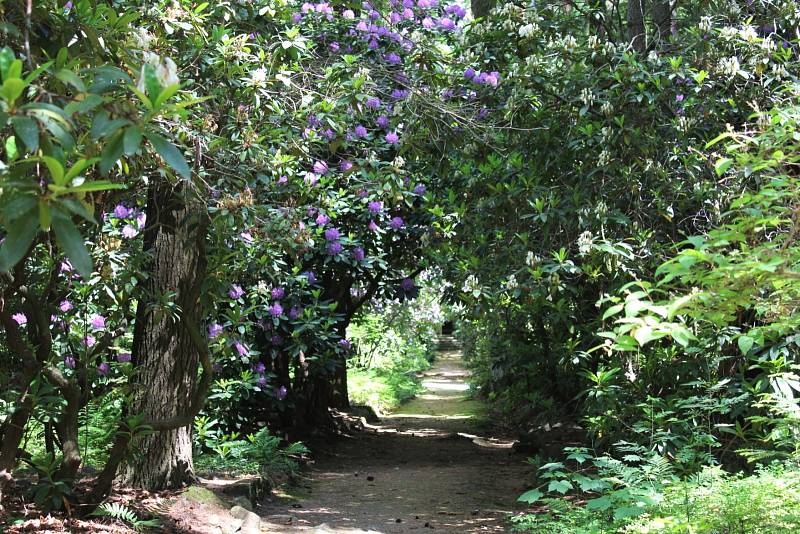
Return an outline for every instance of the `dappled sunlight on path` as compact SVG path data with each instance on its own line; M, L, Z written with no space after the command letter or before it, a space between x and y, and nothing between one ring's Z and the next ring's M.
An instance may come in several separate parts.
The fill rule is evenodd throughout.
M441 350L435 364L423 377L424 391L394 413L383 418L382 424L368 427L367 431L336 442L318 458L312 473L313 484L305 493L283 503L268 505L268 532L368 533L445 532L508 532L505 520L529 477L530 469L524 458L509 451L512 442L491 435L484 404L469 397L468 374L461 362L461 354L445 339L447 350Z

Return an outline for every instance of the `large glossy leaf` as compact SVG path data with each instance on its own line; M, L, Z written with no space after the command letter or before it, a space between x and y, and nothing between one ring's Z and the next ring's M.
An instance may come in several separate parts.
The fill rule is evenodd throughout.
M190 169L183 155L176 146L162 137L153 133L148 132L144 135L150 142L158 153L165 161L173 169L180 175L188 179L191 175Z
M53 230L55 234L57 243L66 255L75 269L87 280L92 273L92 261L87 249L84 238L78 229L69 217L58 209L52 209L53 225Z
M37 234L39 226L39 214L34 200L34 206L8 225L7 229L7 234L0 247L0 272L7 272L13 268L23 257L33 242Z

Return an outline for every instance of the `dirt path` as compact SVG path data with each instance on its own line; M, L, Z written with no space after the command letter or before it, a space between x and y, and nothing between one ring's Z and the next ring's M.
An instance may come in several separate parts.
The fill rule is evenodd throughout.
M423 393L395 413L384 418L381 424L353 437L337 441L317 459L312 471L312 486L298 500L267 504L268 532L371 533L441 532L452 533L491 532L508 532L505 517L513 510L516 497L523 491L522 485L531 478L524 456L511 453L511 442L493 438L488 432L483 404L467 398L467 372L462 365L460 352L449 347L440 352L434 367L425 373Z

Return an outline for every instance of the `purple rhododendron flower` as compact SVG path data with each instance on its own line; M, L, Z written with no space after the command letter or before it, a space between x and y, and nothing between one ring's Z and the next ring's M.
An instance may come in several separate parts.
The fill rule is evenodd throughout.
M340 163L340 169L342 172L346 172L351 169L352 169L353 165L353 163L349 160L342 160Z
M213 339L219 336L223 331L223 327L217 323L214 323L209 326L208 330L208 334L210 339Z
M370 201L368 204L368 209L370 213L377 214L381 213L383 210L383 202L381 201Z
M386 128L389 126L390 122L388 118L384 115L381 116L380 115L376 121L377 125L382 128Z
M379 109L381 105L381 102L379 98L371 96L367 98L366 103L367 108L374 109Z
M355 135L362 138L367 136L368 134L367 129L362 125L357 125L354 130Z
M133 356L129 353L119 353L116 358L119 363L127 363L131 361L132 357Z
M129 224L128 224L123 227L122 232L121 232L124 237L130 239L137 236L139 232L136 228Z
M349 9L346 9L342 14L343 18L349 20L355 19L355 15L353 11Z
M89 334L84 338L84 343L87 347L91 347L95 345L96 343L96 339L93 335Z
M141 212L137 215L136 219L137 225L139 229L145 228L144 227L146 223L146 214L143 212Z
M395 100L402 100L408 97L409 93L409 91L408 90L398 89L394 89L391 94L391 97Z
M413 192L415 194L419 195L423 195L426 191L426 186L422 184L419 184L414 187Z
M326 174L328 172L329 168L327 163L323 161L316 161L313 166L313 169L315 173L322 175Z
M476 73L476 72L473 68L469 67L464 71L464 77L471 80L475 77Z
M422 22L422 26L426 29L431 29L435 27L435 23L431 17L425 17Z
M375 221L371 220L370 221L368 225L368 229L371 231L377 231L379 228Z
M399 136L394 132L388 132L385 137L385 141L390 144L395 144L399 143Z
M352 343L347 339L342 339L338 342L339 346L346 350L348 350L352 348Z
M264 363L262 362L258 362L258 363L254 365L254 371L257 373L262 374L266 371L266 367Z
M248 245L253 243L254 242L254 238L253 237L249 232L244 231L240 233L240 238Z
M242 297L245 293L241 287L241 286L237 284L233 284L229 290L228 295L231 299L236 300Z
M310 186L315 186L318 182L320 177L316 174L311 172L307 172L304 178L305 183Z
M288 393L288 389L284 386L280 386L276 391L275 395L278 400L281 401L285 399Z
M267 380L266 376L260 375L257 380L257 384L260 386L264 386L267 384Z
M404 278L401 282L401 288L405 291L410 291L414 289L415 285L413 279L409 278Z
M402 218L398 216L392 218L389 224L391 228L397 230L402 228L406 225L405 224Z
M386 61L391 64L399 64L403 61L402 60L399 55L393 52L387 54L385 58Z
M123 204L118 204L114 209L114 216L119 219L125 219L131 216L132 211Z
M296 319L300 316L302 312L301 308L297 307L291 307L288 314L291 319Z
M249 351L247 347L242 343L238 341L234 343L234 346L239 355L244 357L249 355Z
M447 30L454 30L456 26L454 21L449 18L445 17L439 20L439 26L444 29Z
M283 313L283 309L280 303L276 302L271 306L269 307L269 311L272 316L274 317L278 317L282 315Z
M317 216L315 221L317 225L322 226L326 225L330 222L330 218L326 215L322 213L321 213Z
M65 356L64 361L65 367L72 369L74 369L76 365L76 361L74 357L67 355L69 356Z
M288 177L285 175L281 175L278 179L277 183L282 185L288 183Z
M22 313L17 313L12 315L12 319L19 325L23 325L27 324L28 320L26 315Z
M282 299L285 295L285 291L283 287L276 287L271 290L271 295L273 299L278 300Z
M271 341L272 345L276 346L280 346L283 344L284 340L282 336L278 335L275 335L271 337Z
M73 305L70 301L66 300L64 300L60 303L59 308L60 310L65 313L73 309Z
M402 21L402 15L399 13L393 11L393 12L390 13L390 22L393 24L397 24Z
M307 279L308 283L312 285L316 283L317 279L315 274L311 271L306 271L302 273L302 277L303 276Z
M110 365L106 362L104 362L97 366L97 373L102 376L107 376L110 371Z
M339 239L340 237L340 233L338 229L336 228L329 228L325 230L324 235L326 240L329 241L335 241Z
M340 242L336 241L331 243L330 243L327 250L329 255L333 256L338 254L342 252L343 248L342 244Z
M90 317L90 323L93 328L98 329L105 329L105 317L101 315L95 314Z
M365 252L363 248L359 247L358 247L353 250L352 255L354 260L357 261L363 261L365 258Z

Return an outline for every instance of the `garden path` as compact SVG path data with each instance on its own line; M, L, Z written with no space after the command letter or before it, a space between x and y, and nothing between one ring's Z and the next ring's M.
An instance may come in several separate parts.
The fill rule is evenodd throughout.
M432 531L448 533L508 532L506 516L515 509L515 498L524 491L523 484L531 479L531 469L523 456L511 452L511 441L492 437L484 403L468 398L468 373L462 364L461 353L450 338L443 338L435 364L423 377L424 391L393 414L384 417L381 423L351 437L335 441L317 457L311 473L311 486L301 494L266 505L266 531L280 533L310 532L343 534L358 533L388 534Z

